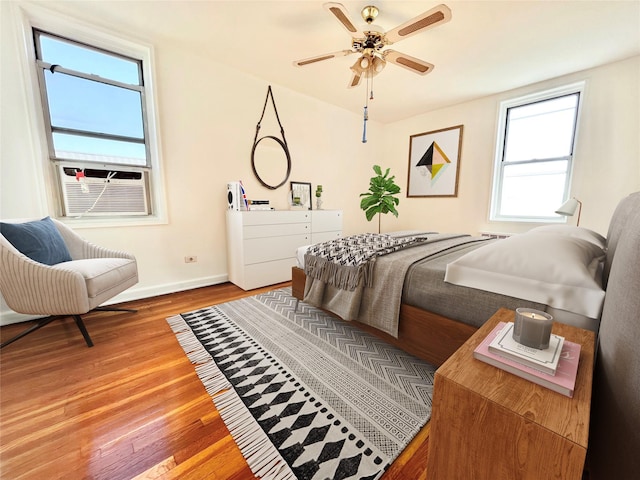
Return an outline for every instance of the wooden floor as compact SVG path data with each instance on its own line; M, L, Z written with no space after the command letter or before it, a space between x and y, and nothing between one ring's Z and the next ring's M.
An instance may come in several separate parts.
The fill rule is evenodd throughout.
M88 348L72 319L56 321L0 351L0 478L8 480L27 479L185 479L242 480L254 478L165 319L170 316L249 295L232 284L225 284L131 302L120 306L137 309L137 313L97 312L83 318L96 346ZM408 479L417 480L426 478L426 459L429 431L428 424L384 475L383 480ZM5 326L0 329L2 341L25 329L25 324ZM267 289L250 291L253 295Z

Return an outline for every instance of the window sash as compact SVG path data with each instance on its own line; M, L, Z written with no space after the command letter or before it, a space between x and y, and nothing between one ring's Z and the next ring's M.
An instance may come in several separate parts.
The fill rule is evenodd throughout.
M151 156L146 115L145 89L143 84L135 85L94 75L90 73L77 71L58 65L53 65L37 58L36 62L43 108L50 160L57 162L61 161L108 162L116 165L144 167L151 169ZM112 133L90 129L71 128L54 124L49 89L47 78L51 78L57 73L78 80L104 85L113 88L120 88L124 92L129 91L139 96L139 100L135 102L139 108L140 122L136 127L138 131L138 136L122 135L122 131ZM102 50L34 29L34 37L37 55L41 54L39 39L43 36L51 36L77 46L102 52ZM62 144L69 144L73 138L78 145L84 143L87 150L80 152L71 152L67 149L56 147ZM118 155L113 153L119 148L129 152L129 155ZM98 151L100 145L106 146L106 154ZM138 68L141 69L141 62L138 61ZM142 74L138 76L142 84ZM112 53L104 51L108 56ZM113 57L119 57L116 53Z
M572 157L568 156L554 159L536 160L524 162L503 162L501 166L501 180L500 188L497 198L497 209L501 220L509 221L549 221L549 218L558 219L555 215L551 217L540 212L554 212L558 206L564 202L564 193L567 189L571 171ZM535 196L535 202L531 202L532 190Z
M572 155L576 128L576 113L579 101L579 92L508 107L505 128L505 146L503 150L503 161L515 162L536 159L548 159ZM548 111L549 105L556 106L556 110ZM543 109L546 103L547 107Z
M570 187L573 168L573 152L575 145L583 84L581 83L504 102L500 105L498 146L496 156L490 220L499 221L552 222L566 221L566 217L561 217L555 214L555 209L566 200ZM554 149L549 149L542 155L543 148L530 155L509 155L509 138L512 116L518 108L531 106L533 111L536 105L543 106L544 102L559 101L559 106L564 100L568 102L573 115L567 119L564 111L564 133L568 138ZM522 110L520 113L539 113Z
M64 60L69 71L80 72L89 71L92 78L98 78L104 81L131 86L143 86L142 61L75 40L70 39L35 28L33 34L36 54L36 58L47 64L61 65L63 60L54 56L56 52L48 49L48 42L58 44L58 49L62 48L67 50ZM100 57L100 61L96 63L96 57ZM119 73L113 76L114 71Z

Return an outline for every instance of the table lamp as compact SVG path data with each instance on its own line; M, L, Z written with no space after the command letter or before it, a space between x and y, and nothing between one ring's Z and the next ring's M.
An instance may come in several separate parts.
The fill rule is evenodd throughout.
M573 197L560 206L554 213L565 216L573 216L578 208L577 226L579 226L580 216L581 212L582 202Z

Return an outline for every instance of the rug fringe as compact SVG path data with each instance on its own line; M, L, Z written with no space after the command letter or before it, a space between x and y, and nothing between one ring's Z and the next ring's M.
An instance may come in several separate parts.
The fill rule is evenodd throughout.
M214 403L220 415L250 468L257 478L268 480L296 480L295 476L276 448L251 414L233 388L231 384L220 370L211 356L204 348L180 314L166 319L188 358L194 365L197 374Z
M258 478L269 480L296 480L295 476L280 454L234 390L230 389L216 396L214 402L222 418L252 471Z
M219 369L212 359L207 363L198 364L195 369L198 376L199 377L208 393L212 396L217 395L220 391L233 387L224 375Z
M184 320L182 316L178 314L167 318L166 320L174 333L177 333L189 330L189 328L187 324Z
M211 356L193 333L191 329L186 322L180 315L177 315L172 317L166 318L177 339L191 363L197 365L208 363L212 361Z

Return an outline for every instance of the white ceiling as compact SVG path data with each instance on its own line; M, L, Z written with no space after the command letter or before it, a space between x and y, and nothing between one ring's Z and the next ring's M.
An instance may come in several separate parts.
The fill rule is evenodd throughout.
M450 22L393 44L393 49L435 64L434 72L420 76L391 64L375 79L375 100L370 102L370 119L385 123L407 118L421 113L623 59L640 54L640 0L547 1L472 1L444 0L453 13ZM346 89L355 55L338 58L302 67L293 67L294 60L350 48L351 39L338 21L322 7L324 1L243 1L202 0L198 1L86 1L44 3L49 6L102 25L116 25L137 37L148 39L162 37L202 52L210 58L263 79L270 84L283 86L361 114L366 94L364 83L356 89ZM381 10L375 23L387 31L436 5L437 1L407 1L368 0L342 2L356 24L361 25L360 11L365 5L374 4Z

